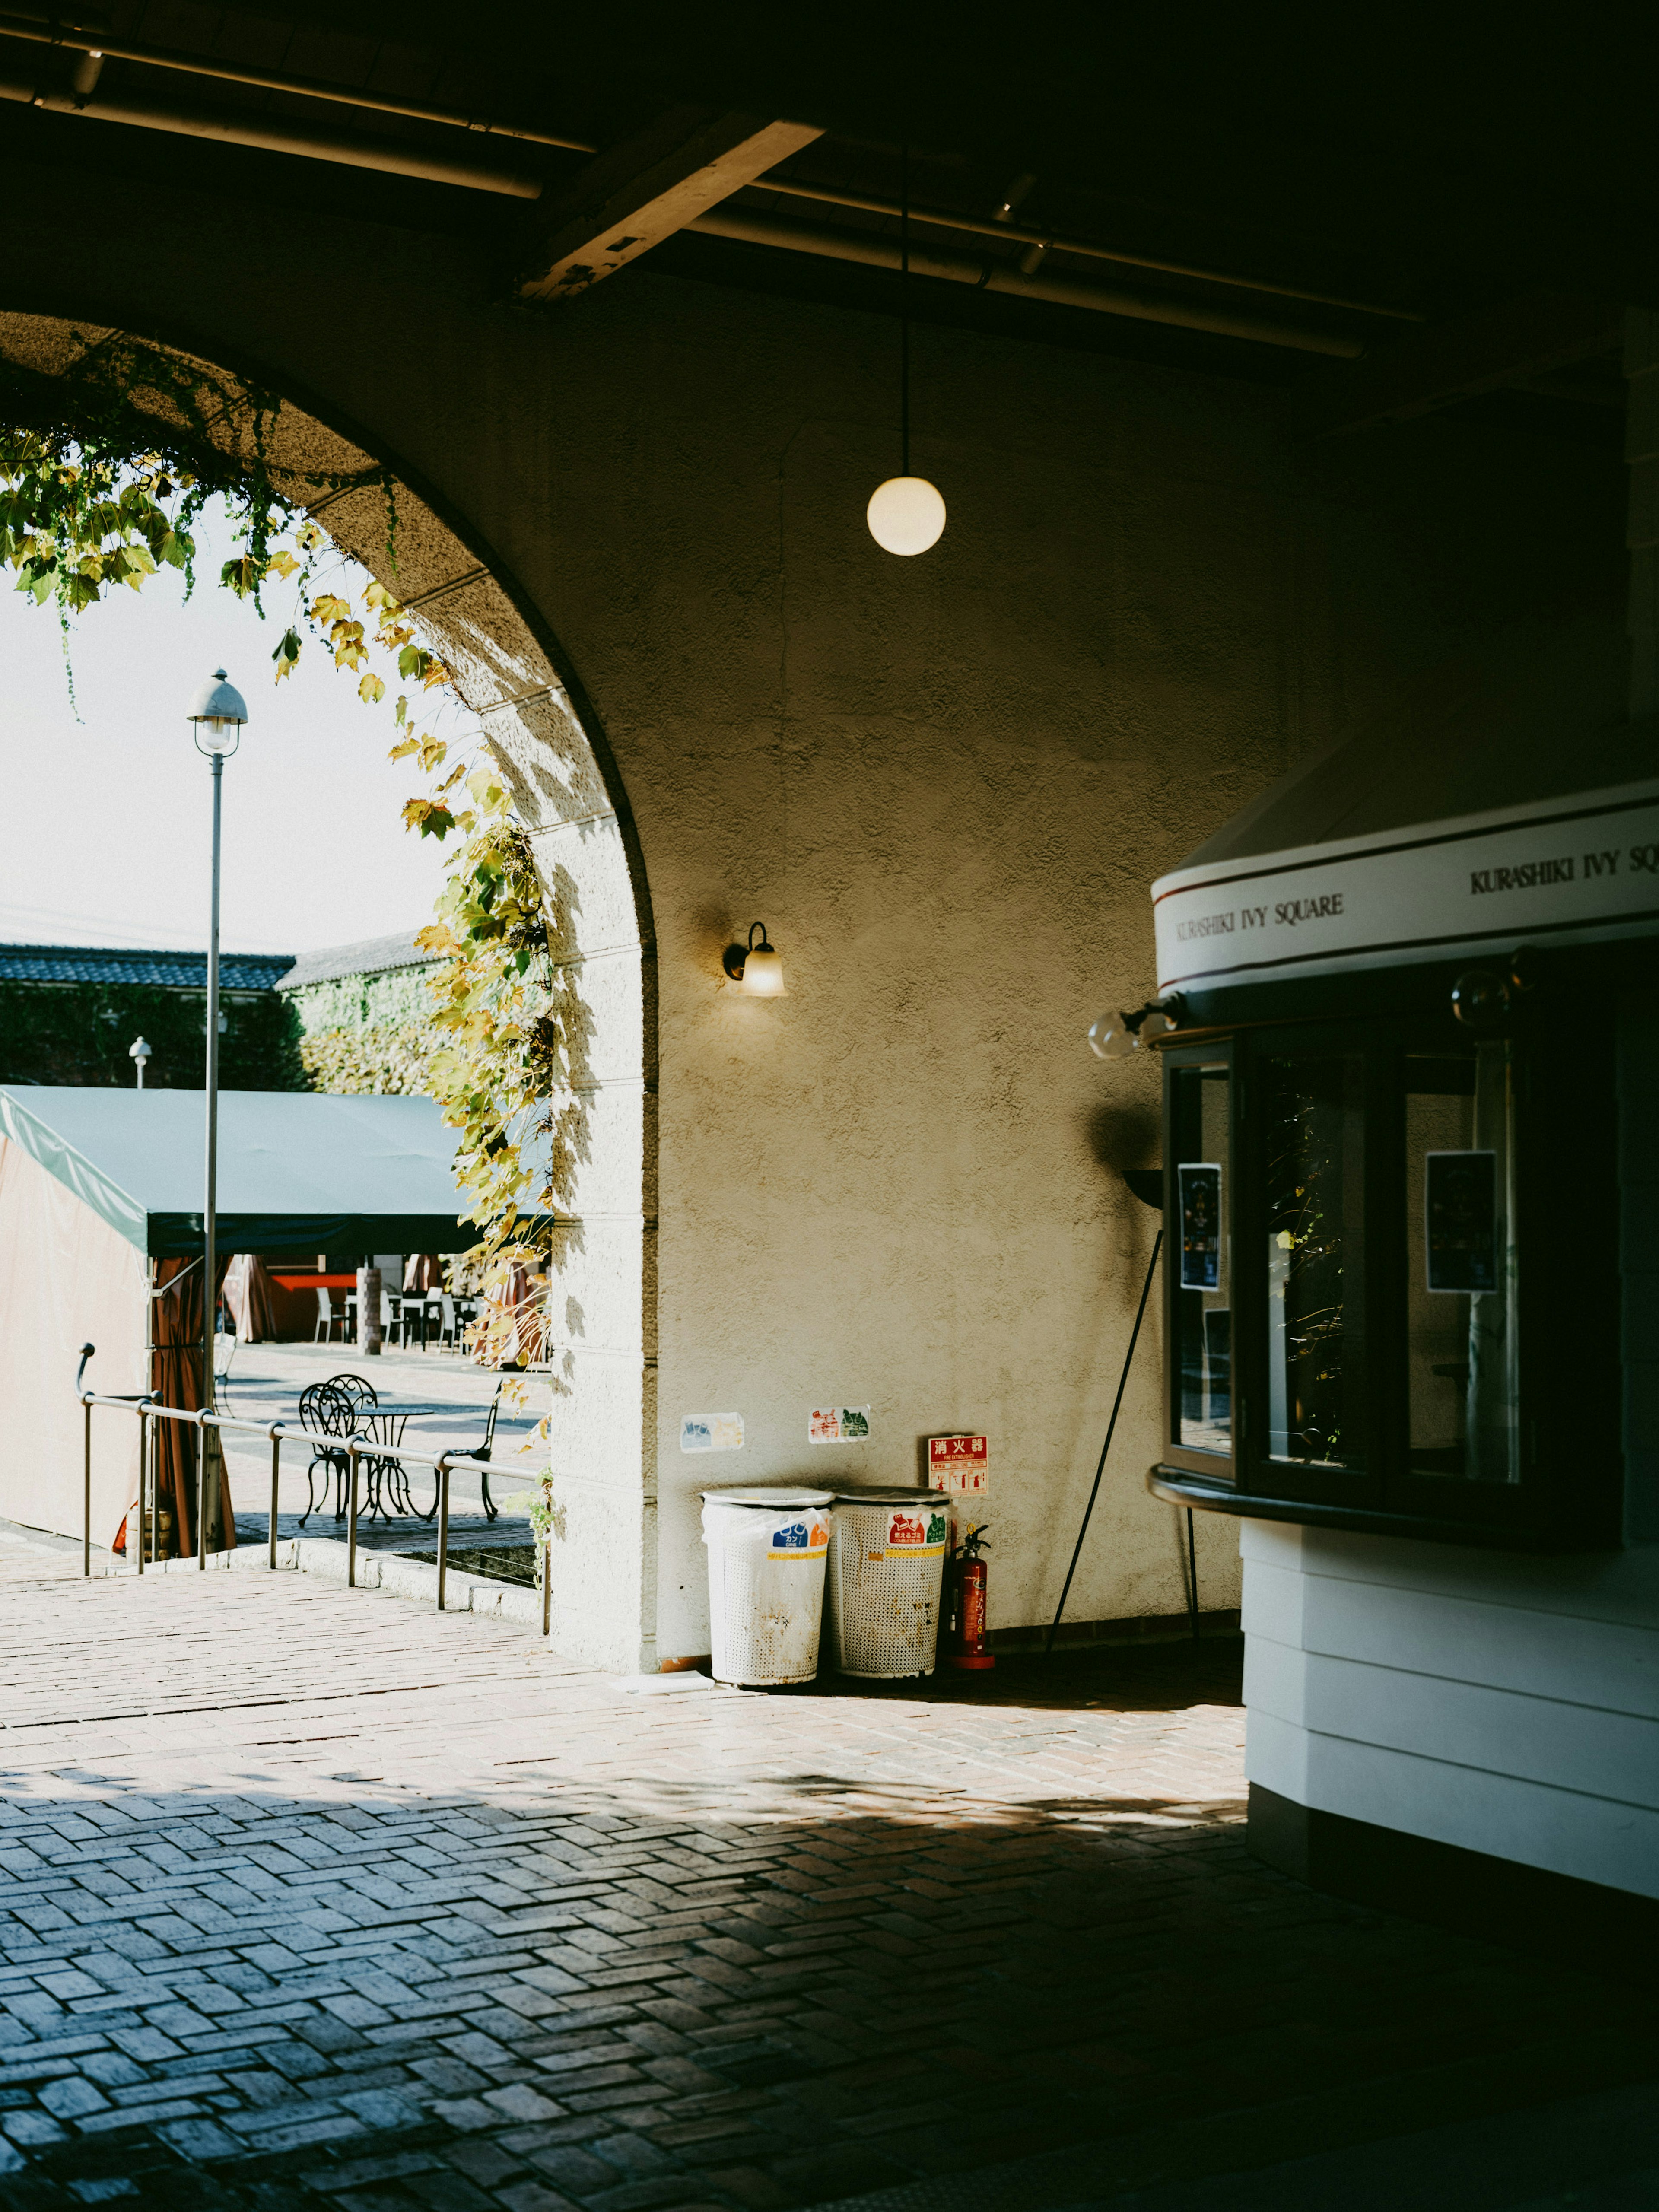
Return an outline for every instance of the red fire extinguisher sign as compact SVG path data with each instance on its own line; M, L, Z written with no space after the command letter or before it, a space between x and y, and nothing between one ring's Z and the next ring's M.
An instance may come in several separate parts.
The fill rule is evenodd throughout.
M969 1494L986 1492L988 1488L988 1439L983 1435L956 1434L928 1438L928 1470L930 1486L953 1493Z

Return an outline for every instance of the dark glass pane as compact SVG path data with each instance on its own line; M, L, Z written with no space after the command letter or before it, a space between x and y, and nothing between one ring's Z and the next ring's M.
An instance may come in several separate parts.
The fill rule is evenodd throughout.
M1269 1454L1275 1458L1320 1468L1358 1468L1364 1462L1363 1088L1358 1055L1273 1059L1267 1063L1266 1152Z
M1507 1044L1493 1039L1456 1058L1413 1057L1406 1062L1406 1264L1410 1465L1414 1473L1502 1483L1517 1480L1512 1104Z
M1176 1269L1178 1384L1176 1441L1188 1450L1231 1454L1231 1397L1229 1080L1225 1065L1174 1070L1175 1182L1176 1214L1174 1248L1165 1262Z

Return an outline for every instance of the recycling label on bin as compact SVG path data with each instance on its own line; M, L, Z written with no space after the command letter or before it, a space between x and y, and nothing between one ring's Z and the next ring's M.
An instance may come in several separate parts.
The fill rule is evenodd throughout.
M830 1540L830 1525L827 1517L815 1508L795 1518L775 1524L771 1533L768 1557L773 1559L808 1559L824 1556Z
M889 1559L925 1557L944 1553L947 1530L946 1516L941 1511L925 1508L915 1510L898 1506L889 1512L884 1554Z

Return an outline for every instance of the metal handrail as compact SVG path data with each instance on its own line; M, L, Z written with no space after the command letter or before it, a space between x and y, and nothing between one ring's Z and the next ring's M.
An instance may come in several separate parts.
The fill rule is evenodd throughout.
M200 1430L235 1431L269 1437L271 1444L271 1480L268 1536L268 1568L276 1569L278 1486L282 1444L290 1432L283 1421L264 1423L201 1409L187 1409L159 1405L149 1395L125 1395L78 1391L84 1409L83 1577L90 1577L91 1522L92 1409L96 1405L137 1413L140 1422L137 1574L143 1574L146 1475L154 1476L154 1457L146 1448L146 1418L187 1422ZM500 1466L461 1452L428 1453L400 1445L393 1447L353 1435L344 1438L325 1437L329 1449L341 1453L349 1462L348 1510L348 1587L356 1586L358 1462L364 1458L424 1465L435 1471L438 1480L437 1610L446 1610L451 1471L457 1468L499 1474ZM198 1449L197 1478L198 1567L205 1571L206 1450ZM542 1634L550 1634L550 1544L544 1540L541 1549ZM151 1508L152 1561L157 1516ZM301 1431L307 1438L318 1432Z

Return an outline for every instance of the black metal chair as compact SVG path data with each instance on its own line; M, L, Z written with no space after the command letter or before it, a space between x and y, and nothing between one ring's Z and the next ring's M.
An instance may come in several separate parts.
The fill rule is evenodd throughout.
M483 1438L481 1444L473 1448L470 1455L472 1458L488 1462L491 1459L501 1400L502 1385L499 1383L489 1406ZM487 1521L492 1522L498 1516L499 1510L491 1498L489 1473L485 1470L480 1474L482 1499Z
M358 1413L349 1396L330 1380L308 1386L300 1394L299 1408L302 1429L319 1438L349 1437L355 1428ZM316 1495L317 1469L322 1468L322 1503L326 1501L331 1476L335 1481L337 1495L337 1520L344 1514L344 1490L349 1462L344 1451L319 1441L307 1469L308 1493L307 1506L298 1524L303 1528L319 1501Z
M348 1400L355 1411L360 1413L378 1404L378 1396L374 1388L365 1378L349 1372L343 1372L329 1378L322 1387L337 1389Z

